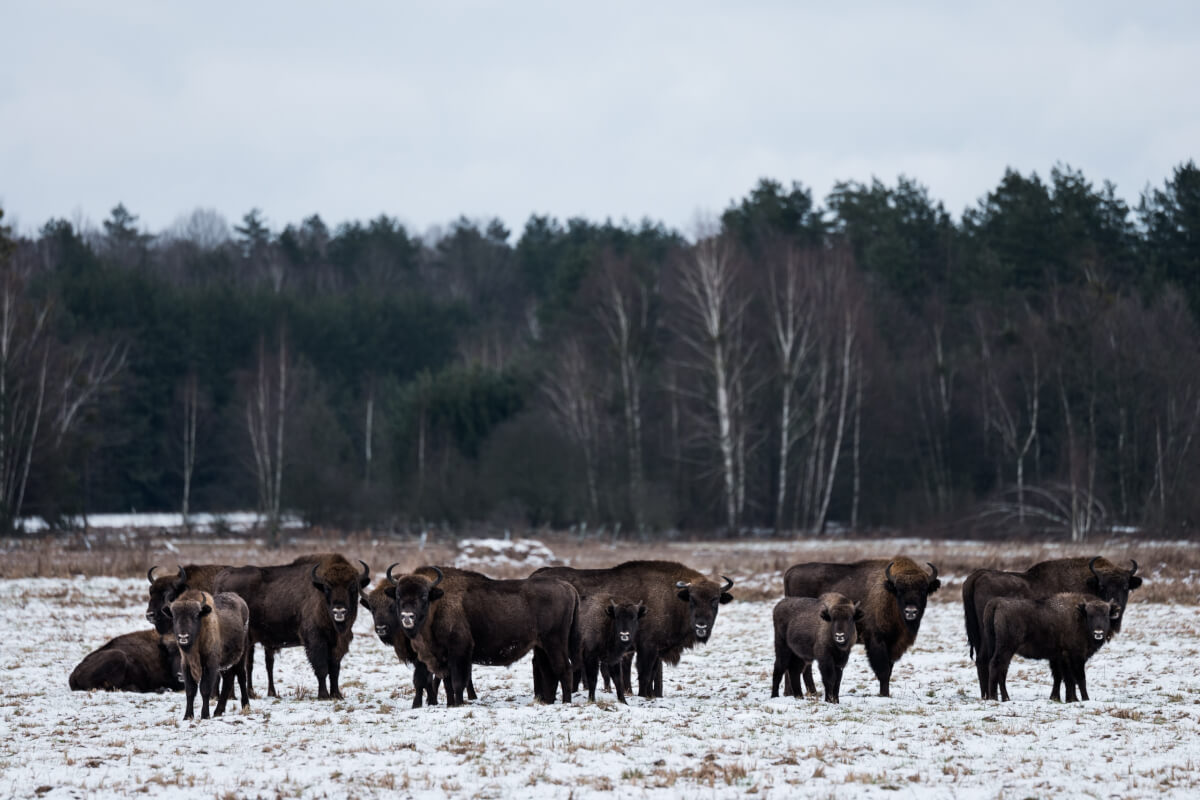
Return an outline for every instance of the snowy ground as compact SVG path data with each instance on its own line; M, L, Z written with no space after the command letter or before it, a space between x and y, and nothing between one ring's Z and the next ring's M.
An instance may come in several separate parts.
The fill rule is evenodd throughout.
M355 641L341 671L345 702L317 702L314 678L298 648L281 652L276 671L282 698L254 701L250 710L209 721L183 723L181 694L71 693L66 678L78 659L114 635L144 628L144 579L0 580L0 797L99 798L139 794L175 797L680 797L860 797L969 798L1198 796L1200 782L1200 607L1131 602L1122 633L1095 656L1088 671L1092 702L1068 705L1049 703L1048 671L1042 662L1015 662L1008 681L1014 703L979 702L962 628L961 608L952 592L931 605L915 647L895 668L892 699L879 698L860 647L850 659L840 706L770 696L771 602L736 602L722 608L712 643L665 671L666 698L619 706L610 694L594 705L578 694L570 707L534 705L528 658L511 669L477 667L474 678L481 699L464 707L411 709L410 676L371 632L369 614L359 613Z

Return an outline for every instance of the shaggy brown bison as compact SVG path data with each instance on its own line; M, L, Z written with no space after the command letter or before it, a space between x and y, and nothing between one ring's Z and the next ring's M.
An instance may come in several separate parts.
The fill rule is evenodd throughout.
M631 561L606 569L575 569L568 567L552 567L536 570L533 577L554 577L569 581L583 598L602 593L614 597L640 598L647 610L638 627L635 645L639 680L638 695L642 697L662 697L662 663L678 664L684 650L709 641L720 605L732 601L729 591L734 582L722 575L723 584L710 580L700 573L678 562L658 561ZM627 691L630 683L628 676L621 675Z
M1067 687L1067 702L1076 702L1076 685L1082 700L1088 700L1085 670L1086 661L1111 637L1113 622L1121 616L1118 606L1085 593L1059 593L1044 599L1001 597L990 600L984 611L980 656L988 664L988 689L986 699L1009 701L1006 683L1008 668L1014 654L1027 658L1048 660L1057 667L1055 681L1061 676Z
M408 637L419 659L446 684L447 705L461 705L472 664L509 666L534 649L535 657L535 687L542 702L553 703L558 685L562 687L563 703L571 702L571 657L578 649L578 633L575 625L579 599L575 590L566 581L538 579L482 581L456 585L445 579L441 570L433 566L434 579L420 572L395 578L395 603L402 632Z
M588 699L594 702L598 675L601 665L606 665L610 674L620 676L626 655L633 653L640 621L648 613L644 603L619 602L610 596L593 595L581 600L579 612L580 650L579 660L588 692ZM624 681L617 679L616 690L619 702L626 703Z
M236 592L250 608L250 641L263 644L267 654L268 696L277 696L273 680L273 652L285 647L302 646L318 680L318 699L343 698L338 684L341 662L353 638L352 627L357 614L359 593L370 581L369 567L361 561L361 573L338 553L296 559L292 564L264 567L249 566L225 569L214 582L214 592ZM252 658L247 658L247 682L252 672Z
M186 696L185 719L194 719L194 700L198 689L201 696L201 719L209 719L209 699L223 676L214 716L221 716L233 689L233 679L238 680L243 710L249 706L245 674L245 656L248 643L249 611L246 603L234 593L220 593L213 595L193 589L186 592L168 606L181 656Z
M890 678L893 666L913 643L918 633L929 596L940 587L936 567L930 563L928 573L907 556L893 559L866 560L847 564L810 562L792 566L784 573L785 597L815 597L830 592L837 592L858 603L863 614L857 625L858 640L864 644L870 665L879 682L879 696L890 697Z
M413 680L415 694L412 708L421 708L426 699L430 705L437 705L440 678L430 672L424 663L418 659L409 639L402 633L398 613L395 604L395 579L392 573L398 563L393 563L386 571L386 581L368 592L364 591L360 599L362 604L372 615L375 632L383 643L392 647L401 663L414 665ZM492 580L481 573L449 567L440 567L449 582L459 579L471 579ZM467 697L473 701L477 697L471 679L468 675ZM417 572L436 579L436 574L431 567L421 567Z
M1050 560L1038 563L1023 572L1009 572L991 569L977 569L968 576L963 586L963 601L966 630L971 654L976 661L981 697L987 698L988 664L979 656L983 614L989 601L998 597L1021 597L1031 599L1043 599L1057 593L1070 592L1089 594L1116 605L1118 615L1112 623L1113 633L1119 632L1130 591L1142 586L1142 578L1136 576L1137 562L1131 560L1131 569L1123 569L1100 557L1082 557ZM1060 680L1056 674L1051 696L1055 701L1060 699L1059 688ZM1052 662L1052 672L1058 668Z
M208 564L191 564L184 566L179 566L177 574L161 574L156 577L157 566L152 566L148 571L147 576L150 584L149 593L149 600L146 617L161 635L172 631L172 621L163 609L179 596L190 589L212 592L213 582L217 574L227 568L226 565Z
M815 697L816 691L811 669L814 661L819 665L826 702L838 703L843 672L856 638L856 624L864 616L857 604L839 593L826 593L817 598L785 597L776 605L773 613L775 652L771 697L778 697L778 685L786 672L789 676L790 686L794 697L802 697L801 677L811 697Z
M78 664L69 677L69 688L76 691L97 690L131 691L136 692L176 691L183 688L179 651L173 632L162 634L155 630L144 630L118 636L90 653Z

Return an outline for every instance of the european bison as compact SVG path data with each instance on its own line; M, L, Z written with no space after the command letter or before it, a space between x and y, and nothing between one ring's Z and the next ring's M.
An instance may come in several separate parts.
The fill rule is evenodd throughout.
M410 641L402 632L398 612L395 605L395 579L392 573L398 563L394 563L386 570L386 581L368 592L364 590L360 599L362 604L372 615L375 632L383 643L392 647L401 663L414 665L413 679L415 694L412 708L421 708L427 698L429 705L436 705L440 678L430 673L425 664L418 659ZM458 579L473 579L492 580L481 573L449 567L441 567L448 580L452 582ZM436 575L431 567L422 567L416 572L435 579ZM472 700L477 698L472 682L468 676L467 697Z
M1014 653L1027 658L1048 660L1054 669L1056 682L1060 676L1067 686L1067 702L1076 702L1076 684L1083 700L1088 700L1085 670L1086 661L1111 637L1113 622L1121 616L1118 606L1085 593L1059 593L1044 599L1005 597L991 599L984 611L980 656L988 665L988 687L986 699L996 700L998 693L1004 702L1009 700L1006 684L1008 668Z
M816 690L812 674L812 662L817 662L821 674L826 702L839 703L841 678L852 648L856 641L856 623L864 617L858 605L839 593L825 593L818 598L786 597L776 605L773 613L775 652L771 697L778 697L778 685L786 672L794 697L802 697L801 677L811 697L815 697Z
M625 703L625 683L620 678L626 655L634 652L640 620L647 614L647 607L642 603L619 602L610 596L593 595L580 602L578 627L580 632L580 654L579 659L588 692L588 699L594 702L598 673L602 665L607 667L610 674L617 675L616 691L619 702Z
M318 699L342 698L338 683L341 662L353 638L352 627L357 614L358 596L370 579L369 567L363 561L361 573L339 554L324 554L318 558L306 557L285 565L263 567L247 566L223 570L214 583L214 592L235 592L248 604L250 611L250 641L263 643L267 658L268 696L277 697L273 679L273 652L285 647L302 646L318 680ZM247 681L252 673L252 658L247 658Z
M998 597L1021 597L1031 599L1043 599L1058 593L1069 592L1089 594L1116 605L1118 615L1112 623L1112 632L1119 632L1130 591L1142 586L1142 578L1136 576L1137 562L1131 560L1131 569L1125 570L1100 557L1082 557L1050 560L1038 563L1023 572L1009 572L991 569L977 569L968 576L963 586L963 600L966 629L971 654L976 661L981 697L987 698L988 664L979 656L983 614L989 601ZM1051 695L1052 700L1060 700L1059 680L1056 675Z
M865 560L848 564L811 562L793 565L785 573L785 597L815 597L830 592L837 592L858 603L863 614L857 625L857 636L866 649L870 665L879 682L879 696L890 697L890 678L893 666L913 643L918 633L928 597L940 587L936 567L928 562L929 574L907 556L893 559Z
M198 688L201 696L201 719L209 719L209 699L223 676L214 716L221 716L233 689L233 677L238 680L243 710L249 706L245 672L245 656L248 644L249 611L246 603L234 593L220 593L213 595L193 589L186 592L168 606L181 656L186 694L185 719L194 719L194 701Z
M659 561L631 561L606 569L575 569L567 567L542 568L533 573L533 577L556 577L570 582L583 598L598 594L629 598L639 597L648 610L638 627L636 642L639 697L662 697L662 663L678 664L684 650L709 641L720 605L734 600L729 591L734 582L723 576L724 585L711 580L700 573L677 562ZM621 679L629 689L629 680L623 674Z
M152 566L148 571L147 576L150 584L149 593L149 600L146 617L159 633L165 635L172 630L172 619L163 611L171 602L189 589L212 592L214 579L218 573L227 568L226 565L208 564L193 564L184 566L180 566L176 574L164 574L154 577L158 566Z
M446 684L447 705L461 705L472 664L509 665L535 650L535 687L542 702L553 703L557 687L561 684L563 703L570 703L572 671L571 656L579 649L576 622L579 596L569 583L557 580L489 580L456 585L445 579L441 570L433 566L435 579L419 572L394 578L396 607L401 629L411 642L419 659Z
M177 691L183 688L179 651L173 632L163 635L155 630L144 630L118 636L87 655L72 672L69 678L69 689L80 691L97 689L140 692Z

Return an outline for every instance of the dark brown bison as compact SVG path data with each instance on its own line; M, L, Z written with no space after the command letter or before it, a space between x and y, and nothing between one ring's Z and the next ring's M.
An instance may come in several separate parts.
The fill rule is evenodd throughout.
M507 666L535 650L535 688L542 702L554 703L557 687L561 685L563 703L570 703L572 671L571 657L578 649L577 616L579 597L571 585L563 581L539 579L515 580L490 580L456 585L444 578L441 570L433 566L434 579L420 572L395 578L395 602L401 630L409 639L419 659L446 684L447 705L461 705L472 664Z
M594 702L598 674L601 666L606 665L610 674L620 676L626 655L634 652L640 620L648 613L644 603L619 602L610 596L593 595L581 600L579 612L580 650L579 660L588 692L588 699ZM616 680L616 691L619 702L626 703L624 680Z
M1032 599L1043 599L1057 593L1070 592L1089 594L1116 605L1119 613L1112 623L1113 633L1119 632L1130 591L1142 586L1142 578L1136 576L1137 562L1131 560L1131 569L1125 570L1100 557L1080 557L1050 560L1038 563L1023 572L1011 572L989 569L977 569L968 576L963 586L964 615L970 652L976 661L981 697L987 698L988 664L979 656L983 614L989 601L998 597L1022 597ZM1060 681L1056 675L1051 696L1055 701L1060 699L1059 687ZM1058 668L1052 661L1052 672Z
M179 649L172 631L164 635L155 630L145 630L117 636L85 657L69 676L69 688L76 691L99 690L133 691L138 692L177 691L183 688Z
M392 647L401 663L414 665L413 680L415 694L412 708L421 708L426 699L430 705L437 705L438 691L441 680L430 672L424 663L418 659L409 639L402 633L398 613L395 604L395 579L392 573L398 563L388 566L386 574L387 580L368 592L364 590L360 599L362 604L372 615L375 632L384 644ZM471 579L492 580L481 573L449 567L440 567L447 581L453 582L459 579ZM431 567L422 567L416 571L433 579L437 576ZM477 697L472 682L468 676L467 695L472 701Z
M1076 702L1076 685L1083 700L1088 700L1085 670L1086 661L1112 636L1112 623L1121 616L1117 604L1098 599L1095 595L1080 593L1059 593L1047 598L1000 597L990 600L984 610L980 656L989 665L987 699L1009 701L1006 682L1009 665L1014 655L1047 660L1058 668L1053 671L1056 683L1061 677L1067 688L1067 702Z
M784 573L785 597L815 597L830 592L837 592L858 603L863 614L857 625L857 636L866 648L869 663L879 682L879 696L890 697L890 678L893 666L913 643L918 633L929 596L940 587L936 567L930 563L928 573L907 556L893 559L866 560L848 564L811 562L793 565Z
M535 571L533 577L554 577L569 581L584 598L599 594L628 598L640 598L647 610L638 627L636 643L639 697L662 697L662 663L678 664L684 650L709 641L720 605L733 600L728 590L733 586L733 581L723 576L724 584L710 580L700 573L677 562L659 561L631 561L606 569L575 569L567 567L550 567ZM627 691L629 687L628 677L622 676Z
M341 662L353 638L352 627L357 614L359 593L370 581L369 567L361 561L361 573L339 554L324 554L318 558L309 556L286 565L263 567L248 566L228 569L219 574L214 584L214 591L233 591L245 600L250 610L250 640L264 645L268 677L268 696L277 696L273 680L273 654L280 648L302 646L317 678L319 699L343 698L338 685ZM252 659L247 658L247 681L252 673Z
M816 662L821 673L826 702L839 703L841 678L852 648L856 641L856 623L864 617L858 605L839 593L825 593L818 598L784 597L773 610L775 652L771 696L778 697L778 686L784 675L788 674L793 697L802 697L801 678L807 688L810 697L815 697L816 689L812 674L812 662Z
M226 565L208 564L191 564L184 566L180 566L175 574L161 574L156 577L157 566L152 566L148 571L147 576L150 584L149 599L146 618L161 635L172 631L172 619L162 610L176 598L188 590L193 589L212 593L214 579L218 573L227 568Z
M181 595L168 606L181 656L186 696L185 719L194 719L194 701L198 689L201 696L201 719L209 719L209 700L223 677L214 716L221 716L233 689L233 678L239 683L242 709L249 707L245 673L246 651L248 646L249 610L242 598L232 593L211 594L192 589Z

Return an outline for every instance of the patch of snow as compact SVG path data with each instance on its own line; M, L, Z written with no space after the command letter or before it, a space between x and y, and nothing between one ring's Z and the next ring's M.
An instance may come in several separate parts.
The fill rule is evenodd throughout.
M522 538L514 539L478 538L460 540L459 545L459 552L455 560L455 566L486 571L487 568L506 567L527 568L531 571L539 567L551 565L555 560L553 552L539 540Z

